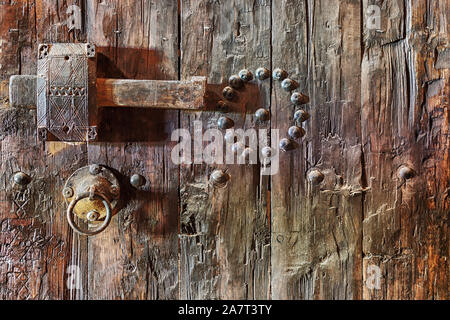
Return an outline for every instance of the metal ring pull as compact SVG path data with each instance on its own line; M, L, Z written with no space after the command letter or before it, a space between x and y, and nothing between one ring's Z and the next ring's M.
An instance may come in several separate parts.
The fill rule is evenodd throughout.
M89 192L85 192L80 194L73 198L73 199L70 203L67 210L67 219L69 224L74 231L82 235L90 236L95 235L101 232L107 228L111 221L112 217L112 213L111 206L110 202L106 196L100 193L94 192L95 193ZM76 204L81 200L85 198L93 197L101 200L106 210L106 216L104 222L97 228L93 230L89 230L85 231L81 229L78 225L76 225L73 218L74 216L73 210Z

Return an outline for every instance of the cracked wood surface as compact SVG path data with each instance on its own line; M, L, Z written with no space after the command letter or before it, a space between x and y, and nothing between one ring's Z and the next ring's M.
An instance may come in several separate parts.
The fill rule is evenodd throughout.
M353 0L136 1L35 1L5 1L0 3L0 299L313 299L449 299L448 224L449 200L449 121L448 110L449 84L448 1L424 0L357 1ZM70 144L58 142L36 143L35 109L9 107L7 81L11 74L35 74L37 45L46 42L87 42L97 45L99 78L167 80L188 80L193 76L206 76L219 94L230 76L245 67L254 71L257 67L284 68L311 100L304 108L312 117L303 124L307 134L296 150L280 155L280 174L270 177L262 176L259 165L174 165L170 160L172 130L180 127L195 132L194 120L200 121L204 130L215 127L220 113L163 110L102 108L100 115L100 142ZM90 163L100 163L118 170L126 202L105 232L87 240L74 235L65 220L62 187L72 171ZM236 122L235 128L278 128L283 138L293 121L294 109L277 81L252 82L248 88L260 92L256 100L247 104L247 110L226 114ZM227 168L232 180L226 189L213 189L208 183L210 173L217 167ZM379 5L381 29L370 29L367 13L368 5ZM253 114L255 105L271 110L271 123L256 124ZM27 188L18 188L12 182L12 175L21 170L33 177ZM80 266L81 282L70 291L66 285L73 275L67 272L70 265ZM380 289L369 289L370 265L381 268ZM309 170L319 168L326 178L316 187L306 180ZM130 186L129 175L140 172L148 181L140 191ZM407 182L398 177L398 169L405 164L416 172ZM81 25L70 23L78 13L72 5L80 7Z

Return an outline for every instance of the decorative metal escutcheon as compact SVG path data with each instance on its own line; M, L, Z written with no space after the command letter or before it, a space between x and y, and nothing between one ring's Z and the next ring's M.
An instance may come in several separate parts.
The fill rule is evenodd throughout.
M111 221L113 215L116 214L120 197L120 187L118 179L110 169L100 165L94 164L76 170L68 179L63 190L63 195L66 200L68 205L67 212L67 219L70 226L79 234L90 236L97 234L105 230ZM83 229L74 221L76 215L86 227Z
M55 139L63 141L88 141L95 140L97 136L95 95L96 85L96 70L95 45L87 43L58 43L56 44L41 44L38 49L37 76L36 88L37 94L37 115L38 137L42 141Z

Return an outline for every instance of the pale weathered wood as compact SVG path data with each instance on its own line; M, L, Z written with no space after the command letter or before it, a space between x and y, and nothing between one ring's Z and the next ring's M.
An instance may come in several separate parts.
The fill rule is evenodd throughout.
M114 107L112 106L142 107L166 109L180 109L195 110L204 108L205 104L206 86L206 77L195 77L190 80L181 81L143 80L119 79L97 79L97 94L96 98L97 106Z
M270 271L270 232L268 210L268 178L260 176L260 165L217 165L195 164L181 166L180 198L181 202L180 269L180 284L181 298L190 299L266 299L270 297L269 277ZM254 71L259 67L270 68L270 1L234 1L212 2L192 0L182 0L181 5L181 74L184 79L194 75L207 75L209 83L227 85L229 77L244 68ZM181 127L194 133L193 121L200 121L204 130L217 127L217 119L222 115L218 113L204 112L186 113L181 112ZM231 181L226 189L214 189L208 185L209 174L217 167L227 168L231 176ZM259 91L252 96L260 101L259 107L269 107L270 79L263 83L251 81L242 92L253 86ZM255 128L254 114L245 115L246 109L244 103L239 114L226 114L235 121L235 128Z
M114 143L100 142L88 145L89 163L101 163L116 169L122 177L124 192L124 205L105 232L89 240L89 299L174 299L178 297L178 240L177 236L178 216L177 198L178 194L178 168L170 160L170 136L163 136L156 142L147 141L135 142L125 139ZM99 4L89 1L86 14L89 18L87 27L89 40L97 45L99 57L98 76L138 79L169 80L177 80L178 57L177 53L178 37L177 1L143 1L131 0L129 1L107 1ZM178 125L178 112L173 110L140 110L117 114L115 108L103 108L99 113L100 126L109 124L109 119L125 118L127 129L119 126L114 128L114 135L120 137L125 130L140 133L151 131L153 119L161 119L164 132L172 132ZM129 185L129 177L134 173L139 173L147 179L147 184L139 191ZM133 123L143 118L145 126L138 126Z
M300 86L297 91L310 96L310 103L301 107L312 115L304 124L306 135L299 143L298 148L280 155L280 174L273 176L271 197L272 235L272 298L277 299L353 299L361 297L361 235L363 175L359 118L359 94L360 6L358 1L274 1L272 10L273 68L283 68ZM289 126L294 125L293 116L295 109L289 101L290 95L282 90L279 82L274 82L272 92L272 128L279 128L281 137L286 137ZM314 167L324 173L324 181L318 185L311 184L306 176Z

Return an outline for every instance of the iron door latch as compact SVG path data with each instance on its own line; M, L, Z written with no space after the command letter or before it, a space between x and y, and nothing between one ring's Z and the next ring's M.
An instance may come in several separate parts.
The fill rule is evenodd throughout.
M10 77L10 106L37 106L37 136L40 141L53 140L79 142L97 140L97 121L96 116L98 107L141 107L171 109L202 110L205 105L206 89L206 77L194 77L190 80L182 81L167 81L145 80L112 79L96 78L96 52L95 45L88 43L56 43L52 44L42 44L38 46L37 76L31 76L18 75Z

